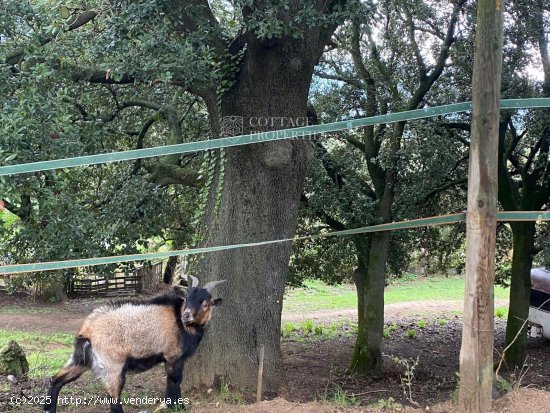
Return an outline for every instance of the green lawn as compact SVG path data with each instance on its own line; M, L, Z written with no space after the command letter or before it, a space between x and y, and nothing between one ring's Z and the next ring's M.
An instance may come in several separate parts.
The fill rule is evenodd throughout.
M314 280L305 280L305 288L290 289L285 295L284 308L285 312L303 312L306 308L308 312L320 310L337 309L351 309L356 308L357 304L356 292L351 285L329 286L320 281ZM457 277L431 277L393 284L387 287L385 293L385 304L401 302L424 300L463 300L464 284L464 279ZM495 289L495 298L508 298L509 290L498 286Z

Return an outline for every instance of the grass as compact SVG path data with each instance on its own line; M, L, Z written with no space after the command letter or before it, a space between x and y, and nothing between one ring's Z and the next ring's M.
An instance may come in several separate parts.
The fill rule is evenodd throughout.
M308 335L312 334L315 328L315 323L312 321L314 320L304 320L301 325L303 333L307 335Z
M394 321L392 324L388 325L385 326L383 332L383 337L385 338L389 338L393 335L392 334L396 332L398 328L398 326Z
M464 279L460 277L450 277L446 278L438 277L433 277L429 278L424 278L407 283L402 283L394 285L390 285L386 290L385 299L385 303L390 303L427 300L462 300L464 295ZM499 286L495 286L495 298L499 299L508 298L509 290Z
M392 397L387 398L389 399L380 399L375 403L370 404L369 407L373 408L386 410L399 411L401 410L403 406L399 403Z
M9 340L14 340L22 347L26 354L30 369L29 374L32 377L37 377L50 376L56 373L66 363L72 352L72 348L74 335L58 333L49 334L14 331L0 329L0 347L4 346Z
M355 335L357 331L357 323L348 321L338 321L327 324L323 323L317 323L312 320L306 320L299 324L291 322L285 322L282 326L282 333L283 338L299 341L323 340L336 338L351 337Z
M410 339L414 339L415 338L417 334L416 330L412 329L408 329L405 333L405 337Z
M418 320L416 323L418 327L422 329L426 327L427 325L427 321L425 320Z
M353 287L349 285L344 285L330 286L318 280L304 280L304 288L296 288L288 290L285 295L284 306L285 311L296 313L297 312L302 312L306 307L308 312L311 311L352 308L356 308L357 298L356 293Z
M292 336L294 332L295 333L299 331L299 326L296 324L292 322L287 322L282 325L282 336L286 338Z
M305 308L309 312L322 310L353 309L357 307L357 298L355 290L351 285L330 286L318 280L306 280L302 288L291 289L286 293L284 303L284 311L291 313L303 312ZM413 301L432 300L462 300L464 291L464 279L457 277L433 277L427 278L415 279L411 281L395 283L387 287L385 291L385 304ZM508 298L509 290L499 286L495 286L495 299L501 299Z
M348 395L346 391L340 386L336 386L331 395L330 393L327 386L326 386L323 393L321 393L317 399L319 402L324 403L333 404L342 407L348 407L357 406L359 403L354 394Z
M219 390L218 395L219 400L225 403L234 404L241 404L239 405L246 404L242 393L231 389L229 385L225 384L222 384Z
M495 309L495 317L506 320L508 317L508 311L509 311L508 307L499 307Z
M29 361L31 377L50 376L56 373L66 362L72 351L73 335L57 333L49 334L13 331L0 329L0 348L12 338L23 347ZM305 280L305 288L292 289L287 292L284 303L285 312L309 312L334 309L355 309L357 304L356 293L352 285L330 286L318 280ZM436 277L417 279L411 278L386 287L385 302L390 303L424 300L459 300L463 299L464 280L457 277L445 278ZM306 320L300 323L287 322L282 325L282 337L300 340L313 340L352 336L356 333L357 324L347 321L338 321L327 324ZM509 292L501 287L495 287L495 298L506 298ZM387 325L384 330L384 336L389 337L398 330L396 325ZM52 312L58 309L29 307L25 312ZM507 310L504 306L495 310L495 317L506 318ZM1 309L0 313L19 312L23 309L17 307L8 307ZM421 319L416 326L421 329L425 327L425 322ZM440 326L445 326L449 320L443 319L439 320ZM416 335L416 331L412 330L407 336L413 339Z

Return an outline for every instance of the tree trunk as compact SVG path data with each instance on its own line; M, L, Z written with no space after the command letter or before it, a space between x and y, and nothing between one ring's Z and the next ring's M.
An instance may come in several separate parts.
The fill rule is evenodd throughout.
M384 316L384 295L386 268L391 237L391 231L375 232L370 237L370 242L368 246L368 267L365 276L363 292L364 299L358 303L363 302L364 308L362 316L359 320L358 335L350 367L350 372L365 375L378 373L382 371L383 364L381 347L383 338ZM381 222L390 222L392 206L395 194L393 189L396 181L396 174L391 167L385 172L383 192L378 188L381 194L377 211L377 216ZM397 147L396 143L402 135L403 130L400 125L396 130L392 142L392 152L390 156L390 165L396 166Z
M349 370L352 373L364 375L378 373L382 371L383 364L381 347L383 337L384 315L384 296L386 265L391 236L391 232L387 231L373 234L368 250L368 270L357 273L357 277L364 276L364 280L355 281L358 288L358 301L359 315L358 334ZM361 292L358 286L361 285Z
M163 274L163 283L166 284L172 284L177 264L178 260L178 256L171 256L168 260L166 267Z
M357 336L351 361L348 369L348 373L360 373L361 367L368 364L366 357L366 349L368 345L368 333L365 320L366 311L365 292L369 254L370 236L366 235L358 235L354 237L354 242L356 250L357 260L357 267L354 271L352 277L356 287L358 302L358 327Z
M228 279L227 283L218 288L214 295L224 298L223 306L217 310L198 352L190 362L186 380L186 387L213 383L219 380L237 387L256 387L259 346L265 345L264 376L264 390L269 391L283 390L285 381L280 342L282 302L292 244L286 243L208 254L197 265L197 274L201 282L217 279ZM223 182L222 198L218 209L213 206L216 197L212 196L206 212L204 231L208 244L219 245L292 237L296 229L300 196L305 180L307 165L311 150L308 142L298 139L226 149L225 173L220 178ZM251 41L236 84L222 99L222 116L241 116L243 121L243 133L286 128L305 119L309 87L314 67L322 50L322 44L313 45L306 39L301 41L274 39L273 43L267 44L260 40Z
M512 262L509 312L506 333L506 346L513 343L510 348L506 351L505 360L508 368L512 369L523 366L525 358L527 335L524 320L528 319L531 287L531 282L530 275L535 248L535 221L517 222L511 224L513 233L513 253Z

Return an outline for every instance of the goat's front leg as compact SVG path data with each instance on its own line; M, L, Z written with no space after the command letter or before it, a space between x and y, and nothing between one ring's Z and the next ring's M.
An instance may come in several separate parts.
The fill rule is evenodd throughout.
M167 376L167 383L165 395L166 400L165 403L171 408L177 407L180 401L181 397L181 387L180 387L183 377L183 371L184 363L183 356L173 361L165 361L165 368ZM185 407L185 405L181 405L178 407Z

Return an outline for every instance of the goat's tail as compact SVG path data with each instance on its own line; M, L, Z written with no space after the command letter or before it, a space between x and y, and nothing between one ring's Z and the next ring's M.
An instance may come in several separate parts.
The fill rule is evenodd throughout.
M91 367L92 365L92 348L91 343L89 339L80 335L75 337L74 344L74 350L72 360L74 364L82 366Z

